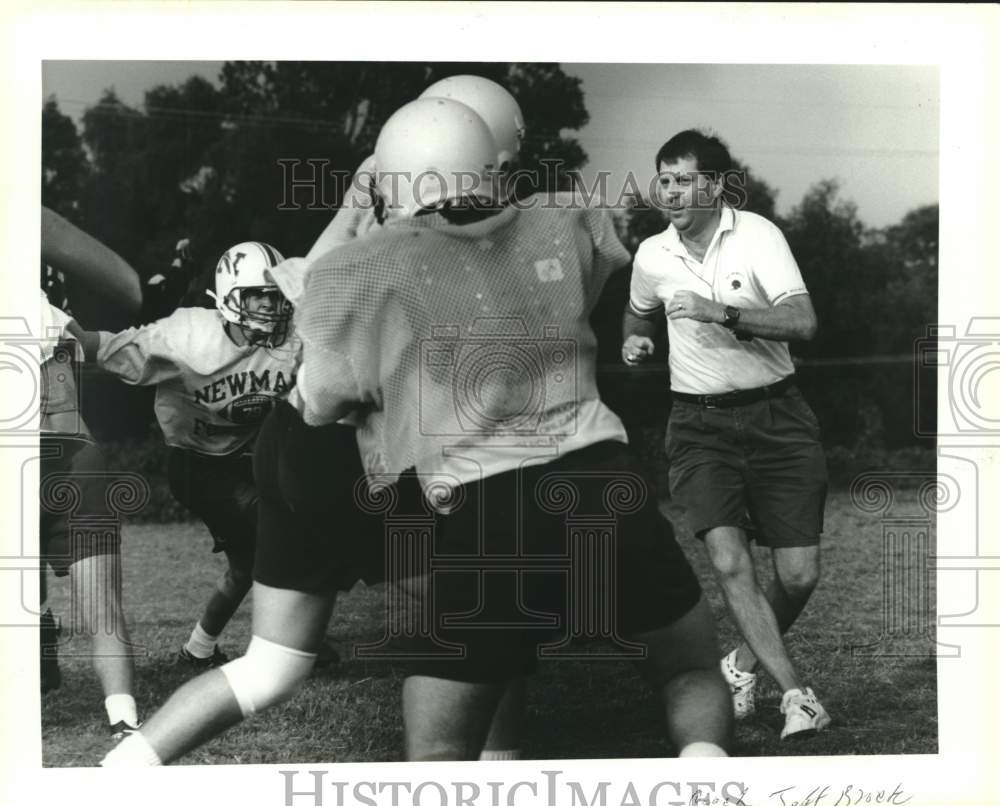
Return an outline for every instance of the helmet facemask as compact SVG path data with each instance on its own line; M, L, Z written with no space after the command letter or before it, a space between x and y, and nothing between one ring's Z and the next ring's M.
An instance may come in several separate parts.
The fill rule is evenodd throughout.
M291 303L287 300L276 285L269 286L253 286L232 288L223 303L232 316L226 320L238 327L249 344L271 348L280 346L286 340L292 313Z
M271 246L258 242L246 242L234 246L224 254L217 265L214 292L208 292L215 300L217 309L226 322L239 328L248 344L270 347L280 346L287 337L293 308L275 282L270 272L271 268L283 261L283 257Z

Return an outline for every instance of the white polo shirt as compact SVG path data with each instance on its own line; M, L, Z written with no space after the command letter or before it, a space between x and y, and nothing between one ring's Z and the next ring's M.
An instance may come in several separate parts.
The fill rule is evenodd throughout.
M635 257L630 292L630 308L638 315L648 319L662 314L663 308L677 291L688 290L720 303L744 309L766 309L791 296L808 293L784 236L773 223L754 213L722 207L720 224L701 262L690 255L673 226L641 243ZM749 341L738 340L733 332L715 323L703 323L690 319L668 320L669 358L672 391L693 394L718 394L770 385L795 372L786 342L756 337Z

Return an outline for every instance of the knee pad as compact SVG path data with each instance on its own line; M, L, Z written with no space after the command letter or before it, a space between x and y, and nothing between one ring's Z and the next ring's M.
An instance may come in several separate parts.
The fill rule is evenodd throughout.
M308 677L317 655L271 642L253 635L245 655L220 667L238 703L244 718L249 718L258 711L288 701Z

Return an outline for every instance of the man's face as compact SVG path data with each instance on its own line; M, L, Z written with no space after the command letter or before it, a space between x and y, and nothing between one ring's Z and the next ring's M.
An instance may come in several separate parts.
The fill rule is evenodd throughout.
M281 297L279 292L271 290L248 289L243 296L245 310L249 317L251 326L268 331L273 329L274 319L279 310L281 302Z
M659 203L667 212L670 221L679 232L696 232L702 229L712 217L718 206L721 189L721 184L715 181L708 175L699 171L696 158L691 156L667 163L662 161L658 167L657 195Z

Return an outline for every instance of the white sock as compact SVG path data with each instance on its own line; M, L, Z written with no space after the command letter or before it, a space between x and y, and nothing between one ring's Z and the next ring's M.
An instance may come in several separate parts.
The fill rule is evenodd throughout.
M709 742L699 741L688 744L680 752L678 757L728 757L728 754L722 748L715 744Z
M138 726L137 708L133 696L129 694L113 694L105 697L105 706L110 726L123 721L133 728Z
M522 756L522 752L518 747L517 749L497 750L484 750L480 752L479 760L519 760Z
M202 627L199 621L195 626L184 648L192 655L197 658L208 658L212 656L217 642L218 636L208 634Z
M110 751L100 763L101 767L147 767L162 766L162 762L157 753L141 733L137 732L126 737Z
M736 679L743 679L757 676L755 671L745 671L737 667L736 660L738 649L735 649L726 656L729 673Z

